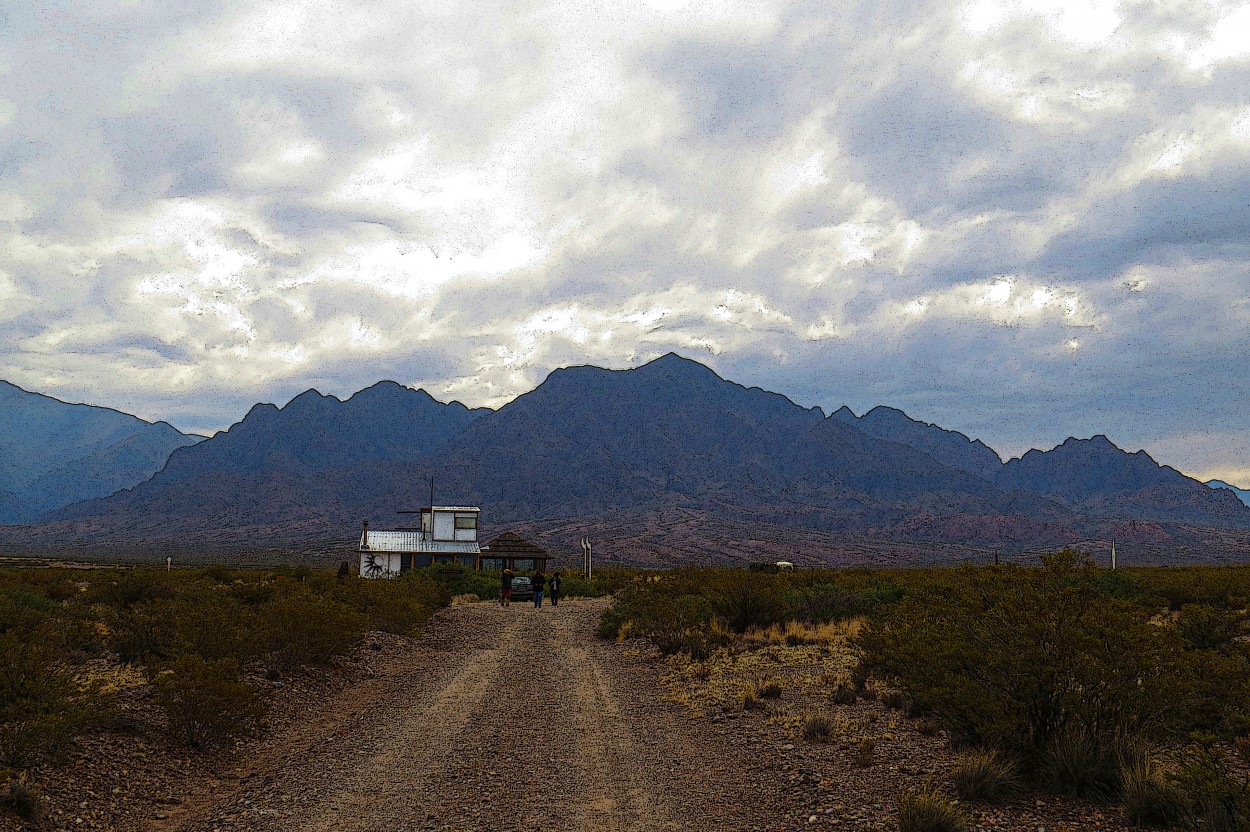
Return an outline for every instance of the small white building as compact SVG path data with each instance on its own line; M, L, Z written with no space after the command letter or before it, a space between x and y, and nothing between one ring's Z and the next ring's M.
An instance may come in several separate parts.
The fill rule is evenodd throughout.
M420 527L385 530L370 530L366 520L362 531L359 546L361 576L371 578L392 577L414 568L427 567L436 564L458 565L470 569L478 569L481 552L477 536L480 508L463 506L433 506L419 509Z

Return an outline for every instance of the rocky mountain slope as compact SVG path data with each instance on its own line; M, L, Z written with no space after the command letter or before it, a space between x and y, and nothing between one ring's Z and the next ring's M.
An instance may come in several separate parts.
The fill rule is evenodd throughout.
M376 528L396 522L395 509L427 502L427 477L435 478L437 501L482 505L484 536L509 527L526 527L556 545L588 530L626 554L651 546L641 529L654 528L683 541L680 551L653 545L651 561L680 562L685 555L713 556L719 547L741 553L785 551L791 539L827 561L841 551L874 551L883 543L902 553L910 546L1018 549L1113 537L1161 546L1206 538L1193 529L1220 529L1223 541L1250 538L1250 511L1230 492L1216 491L1154 462L1146 453L1127 454L1104 437L1075 441L1004 464L990 447L957 433L911 419L899 410L879 407L859 418L845 409L828 417L768 391L728 382L698 363L671 354L633 370L614 371L584 366L555 371L542 385L494 412L441 402L386 381L342 401L309 390L282 408L258 404L239 424L203 443L176 451L163 471L133 490L64 508L49 522L23 530L24 540L48 546L295 548L327 550L350 545L361 518L370 518ZM675 510L687 520L665 522Z
M106 496L121 489L133 487L162 468L173 450L197 444L203 437L184 435L166 423L149 423L119 411L81 404L71 404L0 381L0 523L28 522L43 513L83 500Z
M1205 483L1208 487L1228 490L1235 494L1246 505L1250 506L1250 490L1242 489L1225 482L1217 479L1218 480L1210 480Z

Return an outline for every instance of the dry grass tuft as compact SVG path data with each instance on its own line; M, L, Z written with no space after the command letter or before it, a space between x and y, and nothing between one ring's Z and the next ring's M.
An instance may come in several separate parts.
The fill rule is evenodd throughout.
M927 787L906 793L899 801L898 818L898 832L966 832L969 828L968 820L958 805L933 787Z
M851 620L816 623L797 621L789 621L784 624L776 624L766 627L751 627L741 637L744 643L750 646L788 646L811 645L842 646L846 644L864 628L864 619L856 618Z
M858 701L859 696L854 687L849 682L844 680L838 683L831 694L831 702L835 705L851 705Z
M0 808L8 811L23 819L30 821L39 821L43 814L43 808L42 801L36 789L22 779L13 779L0 788Z
M863 737L858 742L855 749L855 755L853 761L856 766L862 768L867 768L872 766L876 762L875 755L877 743L876 738L870 737Z
M1019 789L1021 783L1018 765L1014 759L1003 755L992 749L975 751L965 756L952 773L957 794L963 799L996 803Z
M1121 798L1130 822L1142 826L1167 826L1175 823L1184 800L1175 783L1171 782L1157 761L1149 755L1142 754L1133 759L1125 761L1121 770Z
M834 734L834 723L830 718L823 715L813 714L806 717L803 723L802 732L804 739L815 742L828 742Z

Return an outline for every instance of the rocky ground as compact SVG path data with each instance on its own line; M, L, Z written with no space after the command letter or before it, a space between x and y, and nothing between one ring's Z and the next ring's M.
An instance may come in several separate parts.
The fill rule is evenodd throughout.
M43 773L39 783L52 808L44 828L117 830L123 832L351 832L406 830L707 830L882 829L901 791L929 781L943 782L953 760L940 735L875 700L831 706L827 692L846 668L845 652L825 646L756 645L730 658L695 664L662 662L642 643L608 644L592 636L605 600L566 600L558 608L472 604L440 610L421 639L374 635L336 668L287 680L279 690L270 733L229 753L187 757L146 728L94 737L70 765ZM981 829L1030 830L1128 829L1117 809L1032 795L1004 807L979 809L973 822ZM766 676L783 682L783 695L743 711L740 690ZM827 743L803 740L799 726L808 712L830 713L835 732ZM124 687L126 708L145 708L141 687Z

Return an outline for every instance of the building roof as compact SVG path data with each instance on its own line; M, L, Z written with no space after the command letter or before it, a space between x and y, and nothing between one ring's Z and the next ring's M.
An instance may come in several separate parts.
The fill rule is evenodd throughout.
M475 555L480 551L477 541L445 541L427 540L421 531L388 530L372 530L367 533L368 549L364 549L365 541L365 533L361 537L361 551L417 553L470 554Z
M484 553L490 557L550 558L547 551L516 534L512 532L506 532L491 540L483 549Z

